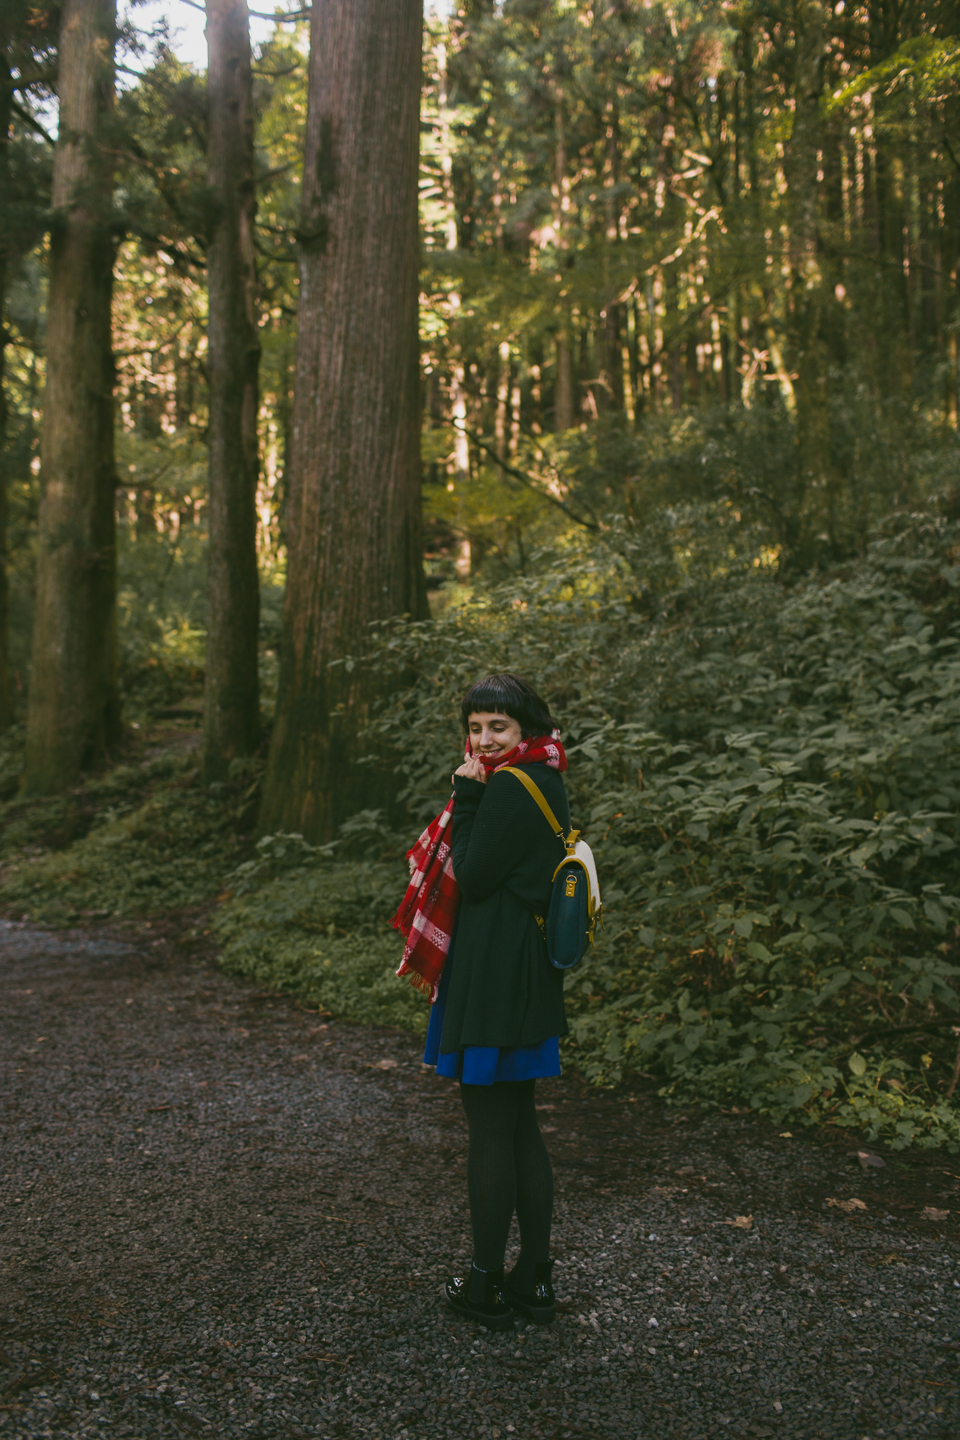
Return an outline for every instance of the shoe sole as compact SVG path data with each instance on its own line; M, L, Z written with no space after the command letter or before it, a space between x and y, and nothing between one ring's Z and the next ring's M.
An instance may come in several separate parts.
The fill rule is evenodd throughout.
M443 1286L441 1286L441 1293L448 1307L458 1317L494 1331L502 1331L514 1328L515 1318L512 1313L504 1316L495 1318L481 1316L465 1308L461 1309L450 1297Z
M510 1300L511 1305L516 1314L529 1321L536 1324L547 1325L555 1322L557 1313L555 1305L548 1308L539 1309Z

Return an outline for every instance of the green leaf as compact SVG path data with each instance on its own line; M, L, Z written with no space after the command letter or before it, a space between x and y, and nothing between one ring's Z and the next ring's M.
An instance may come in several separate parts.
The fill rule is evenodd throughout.
M935 901L929 898L924 901L924 911L928 918L935 924L938 929L943 929L947 921L947 917L946 913L940 905Z
M753 958L769 962L774 961L774 956L765 945L759 942L751 942L746 946L747 951Z
M860 1077L866 1072L867 1066L867 1061L859 1052L855 1052L848 1058L848 1065L850 1070L855 1076Z

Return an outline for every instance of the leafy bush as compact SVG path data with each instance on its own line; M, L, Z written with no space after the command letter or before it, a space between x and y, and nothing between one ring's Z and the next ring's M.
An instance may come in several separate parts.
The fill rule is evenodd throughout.
M949 1099L958 1027L956 811L960 788L960 658L957 653L958 529L931 517L900 519L857 566L784 592L771 562L720 506L665 513L643 535L625 524L611 531L607 543L559 552L544 578L497 589L431 623L383 627L374 662L395 686L370 732L379 748L400 737L399 765L413 828L444 799L456 746L455 699L480 671L509 666L526 674L547 694L562 719L571 756L570 787L575 814L597 850L605 890L606 930L585 969L569 981L573 1057L588 1079L611 1085L639 1071L659 1074L671 1099L748 1104L775 1117L860 1125L897 1143L960 1144L960 1121Z
M400 862L334 864L323 851L315 851L298 836L267 836L258 844L258 860L238 868L227 880L237 893L219 909L214 923L222 945L222 963L226 971L292 992L304 1002L363 1023L394 1025L425 1032L427 1009L411 988L395 978L402 944L388 923L406 884L406 867Z

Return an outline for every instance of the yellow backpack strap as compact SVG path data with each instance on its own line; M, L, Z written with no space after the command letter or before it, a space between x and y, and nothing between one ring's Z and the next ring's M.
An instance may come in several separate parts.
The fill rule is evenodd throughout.
M501 773L508 773L514 775L521 783L537 804L550 827L560 840L566 843L566 839L563 829L536 783L521 769L510 766L504 766Z

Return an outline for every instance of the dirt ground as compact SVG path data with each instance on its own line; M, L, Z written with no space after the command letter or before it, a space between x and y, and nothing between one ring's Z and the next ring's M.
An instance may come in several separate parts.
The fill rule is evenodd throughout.
M470 1257L465 1189L465 1128L455 1087L425 1071L411 1036L335 1022L223 977L212 955L185 954L162 925L65 932L0 922L0 1101L0 1437L371 1437L375 1440L539 1440L734 1436L833 1437L845 1440L960 1435L960 1158L874 1151L850 1132L781 1132L748 1116L671 1113L650 1093L599 1095L568 1079L540 1084L538 1103L557 1175L558 1324L495 1336L454 1319L440 1303L440 1282Z

